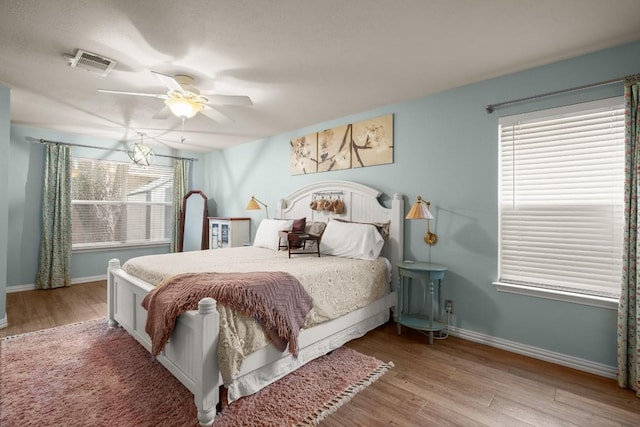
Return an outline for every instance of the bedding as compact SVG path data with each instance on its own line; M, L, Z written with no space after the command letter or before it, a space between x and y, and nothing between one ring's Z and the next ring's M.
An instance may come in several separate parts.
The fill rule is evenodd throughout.
M305 318L303 328L308 328L338 317L369 304L390 292L390 262L384 258L377 258L372 261L333 256L288 258L287 252L250 246L229 248L218 250L144 256L129 260L122 267L126 272L155 286L166 279L184 273L277 271L287 271L296 278L313 299L313 306ZM269 341L264 332L253 318L241 314L222 304L218 304L217 309L220 315L220 333L218 349L218 359L220 371L224 384L228 385L239 371L243 360L251 353L267 345Z

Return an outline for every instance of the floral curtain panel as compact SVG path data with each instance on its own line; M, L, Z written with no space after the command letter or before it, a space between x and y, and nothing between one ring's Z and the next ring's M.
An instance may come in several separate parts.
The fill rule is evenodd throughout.
M72 243L71 226L71 197L70 193L71 175L71 149L68 145L48 144L46 153L43 192L42 232L39 259L39 267L36 280L36 288L45 289L62 287L71 285L71 276L70 272Z
M189 190L189 180L190 160L175 160L174 165L173 190L173 230L171 244L171 252L176 252L179 246L178 241L180 234L180 214L181 212L183 199Z
M638 189L640 170L640 106L639 102L640 82L640 74L626 80L624 89L625 107L625 221L621 294L619 303L617 335L618 345L618 383L620 387L630 388L636 391L636 395L640 398L640 342L639 338L640 320L640 301L637 296L640 290L638 279L638 254L639 244L637 236L638 216Z

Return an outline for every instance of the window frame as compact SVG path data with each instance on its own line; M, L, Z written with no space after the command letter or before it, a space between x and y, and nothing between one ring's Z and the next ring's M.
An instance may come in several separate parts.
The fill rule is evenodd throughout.
M92 252L111 251L119 249L151 248L156 247L168 247L171 242L171 234L168 237L151 241L141 240L100 242L80 243L72 243L72 253ZM162 202L152 201L126 200L127 197L133 195L124 191L122 196L124 200L95 200L71 199L72 211L74 206L83 205L93 206L96 205L121 205L124 209L128 206L141 206L169 208L173 211L173 204L171 200ZM76 156L71 161L87 161L99 164L119 165L123 165L127 167L125 177L129 178L132 170L133 171L141 167L133 165L129 162L107 159L100 159L88 157L82 157ZM152 168L165 168L166 177L173 187L173 170L170 166L158 165L153 165ZM173 213L169 212L165 217L170 219L173 218ZM174 228L169 225L168 230L170 234ZM168 191L169 196L173 194L173 191ZM72 221L72 231L73 229L73 219Z
M600 108L624 108L624 97L615 97L589 102L510 116L506 116L499 119L498 136L498 165L499 169L498 198L498 269L497 273L498 279L492 283L498 291L562 301L611 309L617 309L619 298L606 295L600 295L578 292L559 288L555 289L530 283L509 282L501 277L503 269L503 203L504 194L503 183L504 175L502 159L503 153L501 130L504 123L509 122L525 121L529 122L538 120L542 121L549 118L567 115L577 115L581 113ZM624 144L621 149L624 150Z

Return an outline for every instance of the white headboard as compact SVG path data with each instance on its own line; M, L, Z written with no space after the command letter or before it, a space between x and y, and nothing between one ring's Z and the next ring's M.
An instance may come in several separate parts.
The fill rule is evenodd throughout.
M403 260L403 243L404 203L400 194L393 194L390 209L382 205L378 199L383 193L365 185L347 181L322 181L310 184L288 195L285 199L281 199L276 209L276 218L293 219L306 217L308 221L321 221L328 222L331 217L360 222L390 222L389 238L383 249L382 255L386 257L394 264ZM328 194L339 195L345 203L345 209L342 214L338 214L310 209L311 202L319 194ZM392 269L392 282L394 287L398 282L397 267Z

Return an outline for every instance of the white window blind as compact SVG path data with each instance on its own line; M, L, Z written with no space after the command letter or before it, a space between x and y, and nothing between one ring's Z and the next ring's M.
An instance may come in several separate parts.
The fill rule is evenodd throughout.
M133 245L168 243L171 236L173 172L172 167L152 166L141 168L129 163L114 162L101 160L73 158L72 163L71 191L72 195L72 249L81 249Z
M617 98L500 119L500 282L617 298L620 290L622 252L624 169L624 107L622 98Z

